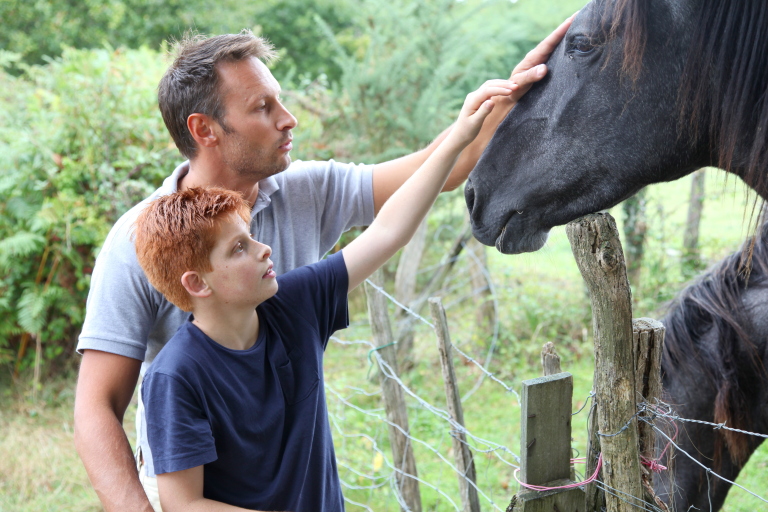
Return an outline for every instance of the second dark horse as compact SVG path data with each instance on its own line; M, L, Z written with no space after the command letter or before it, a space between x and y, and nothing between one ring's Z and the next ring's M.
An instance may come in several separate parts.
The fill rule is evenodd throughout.
M750 243L718 264L681 292L663 321L667 330L662 363L663 384L666 398L681 417L701 420L768 435L768 277L768 224L764 224L752 254L753 268L747 283L740 269L744 250L748 250ZM746 461L763 440L759 437L741 434L696 423L677 422L680 433L677 441L680 447L703 464L729 480L735 480ZM720 510L732 485L709 475L709 481L705 470L685 455L677 452L674 461L666 459L661 463L672 468L672 472L662 472L654 478L655 493L678 511L699 510ZM667 441L657 435L657 453L661 452ZM751 489L764 497L764 489Z

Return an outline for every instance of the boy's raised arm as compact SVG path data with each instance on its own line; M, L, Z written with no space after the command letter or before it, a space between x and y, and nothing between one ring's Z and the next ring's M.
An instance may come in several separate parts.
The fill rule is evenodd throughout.
M476 137L482 126L484 120L493 109L494 105L490 97L511 95L519 86L508 80L492 80L487 82L478 90L468 95L455 126L440 145L413 175L390 198L383 206L375 220L367 230L344 249L343 254L349 277L349 290L354 289L383 264L411 239L416 229L432 206L463 149Z

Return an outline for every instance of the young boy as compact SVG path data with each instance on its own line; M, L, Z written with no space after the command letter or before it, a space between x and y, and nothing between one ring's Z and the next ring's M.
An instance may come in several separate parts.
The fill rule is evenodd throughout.
M454 129L423 165L384 205L372 225L342 251L318 263L293 270L276 279L270 259L271 249L251 238L248 230L249 206L234 192L215 188L186 190L157 199L140 214L134 227L137 257L151 284L175 305L193 314L162 350L144 378L142 396L147 412L148 438L153 455L162 507L165 512L202 510L343 511L344 503L336 465L322 377L323 354L331 333L348 326L347 295L407 243L434 202L461 151L473 140L493 106L491 96L511 94L518 86L506 80L492 80L467 97Z

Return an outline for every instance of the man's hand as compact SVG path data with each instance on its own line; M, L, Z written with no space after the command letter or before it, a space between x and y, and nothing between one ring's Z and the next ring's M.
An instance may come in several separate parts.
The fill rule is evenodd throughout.
M442 191L454 190L464 182L476 164L499 125L521 97L537 82L545 76L547 71L545 63L564 36L571 24L574 14L564 22L532 50L525 57L514 69L511 76L511 81L517 84L517 88L511 96L491 98L495 106L485 120L479 134L474 141L465 148L458 160ZM376 214L388 199L427 159L450 132L451 126L442 133L425 149L398 159L375 165L373 173L373 185L374 207Z
M546 75L547 71L545 63L563 38L576 14L566 20L546 38L527 54L525 58L516 66L512 72L510 80L519 86L517 90L510 96L494 99L499 105L508 105L510 109L529 91L533 84L539 81Z
M131 511L154 512L140 482L130 445L122 426L123 415L132 397L140 371L141 361L118 355L94 350L86 350L82 358L76 391L75 410L75 446L84 464L90 480L106 511Z

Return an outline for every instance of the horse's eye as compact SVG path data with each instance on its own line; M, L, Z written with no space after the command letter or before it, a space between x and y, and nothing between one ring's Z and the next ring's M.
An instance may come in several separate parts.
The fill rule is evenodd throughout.
M595 50L596 46L589 37L582 36L576 36L573 40L569 42L568 47L569 53L583 54L589 54Z

